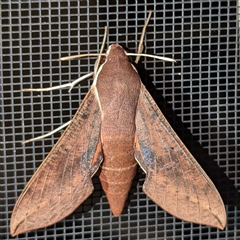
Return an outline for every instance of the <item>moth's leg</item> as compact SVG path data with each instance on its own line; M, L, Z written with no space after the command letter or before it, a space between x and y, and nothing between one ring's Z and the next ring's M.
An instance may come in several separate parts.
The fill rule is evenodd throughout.
M53 134L59 131L69 125L72 120L69 121L61 126L46 134L33 138L27 140L22 142L23 145L27 143L42 139L52 135Z
M71 83L61 85L53 87L43 88L28 88L27 90L27 88L20 90L24 92L29 91L35 91L39 92L46 91L50 91L58 89L61 89L69 87L69 93L73 87L80 82L92 76L93 76L94 73L92 72L90 73L85 75L75 80Z

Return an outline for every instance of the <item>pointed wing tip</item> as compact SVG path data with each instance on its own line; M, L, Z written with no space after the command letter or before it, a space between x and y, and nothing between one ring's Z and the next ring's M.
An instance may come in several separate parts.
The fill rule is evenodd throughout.
M13 237L15 237L17 234L13 231L10 229L10 235Z
M216 228L219 228L217 229L224 230L225 226L220 226Z
M227 215L225 207L223 201L222 203L222 207L221 211L222 213L222 217L220 214L219 217L215 216L217 218L218 222L219 223L213 226L214 227L215 227L221 230L224 230L227 224Z
M13 237L14 237L20 234L21 233L11 232L10 231L10 235Z
M11 216L10 225L10 234L13 238L14 237L19 234L16 233L15 223L14 225L13 223L13 219Z
M18 231L18 229L14 228L11 224L10 226L10 234L13 238L14 237L22 233L22 232ZM23 232L23 233L24 233L25 232Z
M23 234L31 231L38 230L36 229L23 229L16 227L14 230L13 227L10 226L10 235L13 237L15 237L21 234Z
M17 235L25 233L26 232L31 230L21 230L21 226L19 229L18 223L17 225L15 221L14 223L12 218L11 220L10 225L10 235L13 237L17 236Z
M223 231L224 230L226 226L226 222L219 222L218 224L214 224L208 223L210 224L204 223L194 223L196 224L200 224L210 227L216 228Z
M221 230L224 230L226 226L226 219L224 219L223 222L221 222L218 226L214 226L217 228Z

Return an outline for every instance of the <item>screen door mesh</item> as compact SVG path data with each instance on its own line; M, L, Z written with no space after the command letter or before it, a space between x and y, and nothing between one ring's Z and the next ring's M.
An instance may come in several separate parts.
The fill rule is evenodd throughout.
M118 43L135 53L142 29L149 10L153 10L153 14L148 26L144 42L144 52L177 59L176 65L149 58L142 58L141 67L148 80L142 79L174 129L217 187L226 207L228 221L226 228L222 231L202 225L188 223L171 216L159 207L144 194L142 188L145 177L144 173L139 167L121 217L113 217L97 176L93 176L94 192L74 213L52 226L17 236L16 239L170 239L240 239L240 212L239 208L240 166L240 149L239 44L239 1L121 1L2 1L1 6L2 23L1 74L1 108L0 112L1 120L0 140L1 144L1 190L1 210L0 239L11 239L9 232L9 223L12 210L25 185L60 136L62 131L42 140L22 145L21 141L47 133L70 120L87 92L92 82L91 78L78 85L69 93L67 89L44 92L21 92L21 88L39 88L68 83L94 70L95 57L58 62L58 57L83 53L96 53L100 50L105 24L109 27L106 47L113 43Z

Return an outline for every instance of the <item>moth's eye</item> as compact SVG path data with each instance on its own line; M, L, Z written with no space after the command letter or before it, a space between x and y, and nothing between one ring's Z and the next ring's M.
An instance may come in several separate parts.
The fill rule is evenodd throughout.
M106 60L106 56L101 56L100 60L100 64L103 64Z
M101 56L100 59L98 67L102 65L104 62L105 64L106 59L106 56ZM97 59L95 62L95 66L96 68Z
M103 62L104 64L106 60L106 56L101 56L99 64L99 66L103 64Z
M134 61L134 60L133 56L128 56L129 62L133 63Z

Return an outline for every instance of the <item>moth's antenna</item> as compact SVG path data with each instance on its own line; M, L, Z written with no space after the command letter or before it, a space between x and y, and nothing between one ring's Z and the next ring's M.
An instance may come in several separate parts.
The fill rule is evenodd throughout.
M143 49L143 42L146 30L147 27L150 19L151 18L152 10L150 10L148 16L148 17L145 22L144 27L143 26L141 37L139 42L138 49L137 53L140 54L142 53ZM136 65L137 64L141 56L139 55L138 55L135 60Z
M96 75L99 65L103 50L104 50L105 45L108 32L108 28L109 27L105 26L104 36L100 52L100 54L97 59L95 63L94 70L94 76Z
M146 54L140 53L142 54L134 53L126 53L127 56L139 56L139 57L143 56L157 59L170 62L176 62L176 60L171 58L158 56L156 55Z
M103 54L95 53L89 53L87 54L82 54L70 56L62 57L58 59L58 61L73 60L71 59L80 58L92 56L99 56L101 55L106 56L106 54L101 53Z

